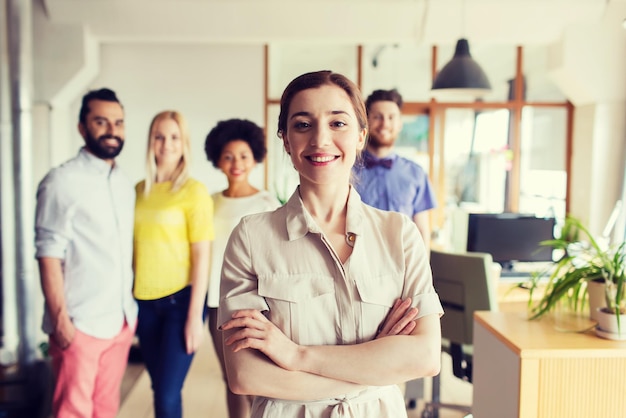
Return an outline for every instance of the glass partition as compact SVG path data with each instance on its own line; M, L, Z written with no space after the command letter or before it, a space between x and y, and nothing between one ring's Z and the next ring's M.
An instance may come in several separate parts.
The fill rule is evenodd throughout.
M553 216L559 219L563 219L565 215L565 202L567 186L566 157L566 126L567 112L566 108L554 107L546 108L525 106L522 113L522 131L520 169L520 212L536 214L538 216Z
M504 109L477 111L473 109L448 109L445 113L444 155L445 175L447 179L445 202L450 205L469 208L476 211L487 212L501 212L504 207L506 180L506 173L510 165L510 153L508 147L508 135L509 111Z

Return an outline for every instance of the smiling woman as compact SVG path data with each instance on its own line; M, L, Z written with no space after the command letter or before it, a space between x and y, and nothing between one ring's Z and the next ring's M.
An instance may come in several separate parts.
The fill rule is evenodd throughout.
M218 323L223 331L224 353L229 387L234 393L255 395L251 416L311 417L344 416L377 417L385 416L406 417L404 400L397 384L413 379L438 374L440 366L440 316L443 312L433 286L425 248L415 224L406 215L378 210L364 204L350 183L352 168L365 144L367 125L363 100L357 87L345 76L327 71L302 74L291 82L282 95L278 129L283 145L299 175L300 184L287 203L276 211L244 217L232 233L224 255Z
M363 149L367 130L359 121L345 92L336 86L325 85L314 89L308 89L295 96L291 104L293 112L289 114L287 125L280 133L286 151L291 157L294 166L300 175L300 183L326 184L331 187L345 189L349 183L350 174L358 153ZM332 194L335 190L329 190Z

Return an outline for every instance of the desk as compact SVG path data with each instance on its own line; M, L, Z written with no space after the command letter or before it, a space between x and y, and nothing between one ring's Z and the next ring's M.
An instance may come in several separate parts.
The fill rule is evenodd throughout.
M474 314L473 415L480 418L562 418L583 418L596 417L617 418L626 416L626 341L613 341L600 338L591 331L584 333L566 333L556 331L551 320L547 318L537 321L527 321L524 312L493 312L479 311Z

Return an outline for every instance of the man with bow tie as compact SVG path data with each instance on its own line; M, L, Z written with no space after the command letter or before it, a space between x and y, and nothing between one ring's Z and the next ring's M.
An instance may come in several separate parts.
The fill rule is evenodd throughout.
M426 172L416 163L395 153L394 146L402 128L401 111L403 99L396 89L391 90L375 90L366 100L369 130L369 137L367 147L362 156L363 160L355 164L354 171L356 179L354 186L364 202L376 208L404 213L413 219L420 231L427 249L430 244L430 228L428 211L436 206L436 200Z

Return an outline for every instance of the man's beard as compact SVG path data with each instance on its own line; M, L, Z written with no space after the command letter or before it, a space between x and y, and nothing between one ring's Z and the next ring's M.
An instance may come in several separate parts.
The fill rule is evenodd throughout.
M370 134L367 145L368 145L368 147L372 149L376 149L393 146L395 141L382 140L377 137L377 136Z
M85 134L85 141L87 149L98 158L103 159L113 159L121 152L124 142L121 137L108 134L95 138L88 130ZM117 142L117 146L113 146L105 145L104 141L109 139L115 139Z

